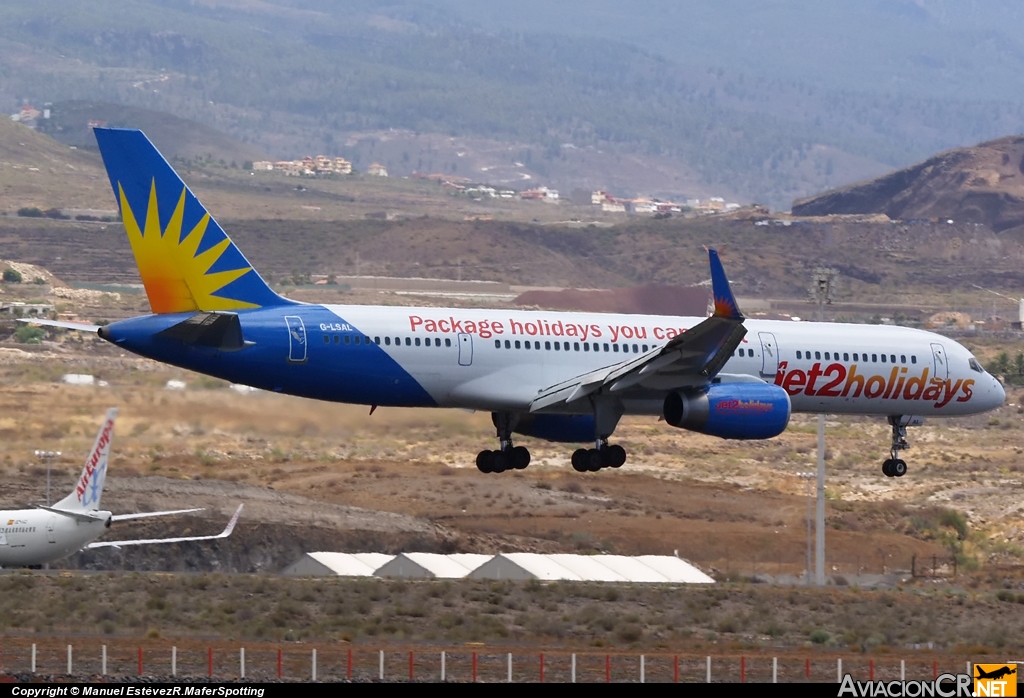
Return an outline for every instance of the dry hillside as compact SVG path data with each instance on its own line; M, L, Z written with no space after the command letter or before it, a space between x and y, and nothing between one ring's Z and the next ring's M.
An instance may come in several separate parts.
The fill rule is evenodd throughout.
M95 208L114 209L114 203L107 178L98 155L71 148L3 117L0 121L0 212L26 207L37 207L44 210L52 208Z
M980 144L974 147L949 150L918 164L869 181L834 190L794 202L793 215L814 216L834 214L883 213L894 219L937 218L984 224L998 233L1024 226L1024 136L1012 136Z
M109 127L137 128L143 130L169 160L189 160L198 159L228 164L232 162L239 166L246 161L266 160L271 158L262 149L238 140L204 123L181 118L167 113L131 106L94 101L71 101L54 104L52 120L41 124L40 128L60 142L92 150L96 150L96 142L88 123L93 120L106 122Z

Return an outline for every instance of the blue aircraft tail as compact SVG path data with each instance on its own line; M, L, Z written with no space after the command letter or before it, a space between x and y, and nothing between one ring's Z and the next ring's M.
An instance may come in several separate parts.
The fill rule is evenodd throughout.
M142 131L131 129L94 128L95 135L151 306L155 313L177 313L195 311L222 311L292 304L290 300L281 297L268 286Z

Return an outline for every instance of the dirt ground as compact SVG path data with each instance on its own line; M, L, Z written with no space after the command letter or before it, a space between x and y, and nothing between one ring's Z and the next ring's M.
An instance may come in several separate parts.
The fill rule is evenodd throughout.
M910 431L909 476L890 480L879 473L890 436L882 419L827 418L826 561L827 590L805 589L808 493L797 473L815 470L816 417L796 414L786 432L770 441L732 442L674 429L652 418L624 418L613 438L631 454L625 468L579 475L569 465L572 446L519 438L534 454L528 470L485 476L473 465L477 451L496 445L490 415L459 410L369 409L232 389L226 383L123 353L96 338L67 333L39 345L0 343L0 508L18 508L46 502L46 470L34 450L61 451L52 465L52 500L71 490L107 407L120 408L103 505L118 513L203 506L200 514L118 524L105 536L112 540L217 533L240 502L246 509L232 537L207 543L103 549L75 554L46 573L0 573L0 623L9 637L79 633L195 644L196 640L354 643L359 653L381 643L391 649L466 642L523 647L686 652L694 673L702 653L733 654L810 651L822 667L839 651L890 659L899 653L917 664L1017 652L1024 605L1023 388L1010 387L1004 407L972 418L933 421ZM308 551L589 552L680 555L723 582L712 589L559 584L284 579L276 574ZM144 296L101 294L72 300L111 313L140 313ZM1015 345L995 338L970 344L983 362ZM64 373L90 373L99 383L91 387L60 383Z
M624 554L677 554L722 577L799 574L805 569L807 497L797 473L815 469L815 418L797 415L784 435L764 442L731 442L673 429L652 419L625 418L614 436L631 454L626 468L579 475L568 464L571 447L521 438L535 456L528 471L483 476L473 465L477 450L493 447L493 428L488 414L460 411L379 409L372 417L364 407L329 404L267 393L239 394L221 382L118 353L117 349L89 340L88 344L0 350L0 470L7 481L0 506L20 506L45 500L45 471L32 454L38 447L63 452L54 466L53 498L71 488L106 407L120 407L105 505L119 513L150 508L209 507L199 519L124 526L117 535L204 527L216 532L240 501L248 504L236 536L250 552L220 561L218 569L277 571L312 549L467 552L536 551L600 551ZM827 423L827 568L834 575L882 574L911 568L911 559L958 558L959 570L1020 563L1024 541L1020 393L1012 389L1004 408L978 417L933 422L911 431L910 474L900 480L881 477L879 464L887 448L888 428L874 419L830 418ZM176 569L166 555L147 551L107 555L129 569ZM89 373L108 383L104 388L59 384L63 373ZM96 551L70 560L72 566L105 567ZM166 389L169 379L183 380L185 390Z

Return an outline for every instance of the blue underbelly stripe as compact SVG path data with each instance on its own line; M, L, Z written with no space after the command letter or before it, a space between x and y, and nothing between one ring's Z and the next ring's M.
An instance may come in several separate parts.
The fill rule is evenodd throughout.
M335 402L388 406L437 406L437 402L408 371L376 344L334 342L334 334L365 337L359 330L321 306L309 305L238 312L246 347L231 352L194 345L155 335L188 318L192 314L154 315L120 321L109 326L110 338L121 347L143 356L227 380L271 391ZM349 327L345 332L321 331L321 325ZM331 339L327 344L322 340L325 334Z

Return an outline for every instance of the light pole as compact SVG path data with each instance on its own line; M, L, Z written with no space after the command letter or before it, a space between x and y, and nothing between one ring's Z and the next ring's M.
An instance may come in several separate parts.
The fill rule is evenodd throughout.
M825 464L825 414L818 414L817 492L815 576L815 581L818 586L824 586L825 582L824 573L824 551L825 547L824 536L824 500ZM817 268L814 273L812 292L818 304L818 322L824 322L824 304L832 304L832 298L835 287L835 279L838 274L837 270L829 268Z
M811 509L811 480L816 478L816 474L812 472L799 472L796 476L806 481L806 490L807 512L806 516L807 528L806 557L806 585L811 586L811 538L811 522L812 518Z
M35 457L42 459L46 462L47 470L46 499L46 505L51 506L51 469L52 459L61 457L61 452L57 451L51 451L35 450Z

